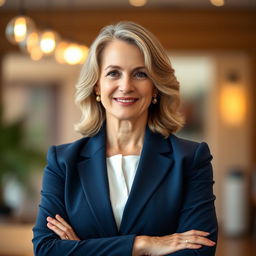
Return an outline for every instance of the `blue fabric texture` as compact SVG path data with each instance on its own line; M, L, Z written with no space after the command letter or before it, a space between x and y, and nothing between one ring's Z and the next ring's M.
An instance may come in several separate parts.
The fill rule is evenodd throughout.
M153 133L147 128L140 160L132 188L125 207L119 231L117 229L110 201L106 166L105 127L96 136L89 138L83 138L70 144L52 146L48 152L48 163L45 169L43 178L40 204L37 219L33 229L34 235L33 242L35 255L42 256L74 255L79 256L125 256L132 255L133 242L136 235L162 236L175 233L179 233L194 229L210 232L209 238L217 242L217 222L214 203L215 199L213 192L213 175L211 163L212 157L206 143L198 143L182 139L172 135L166 139L159 134ZM46 216L54 216L59 213L73 228L81 241L62 240L47 227ZM204 246L196 251L188 249L169 254L175 256L188 256L192 255L205 256L214 256L216 247Z

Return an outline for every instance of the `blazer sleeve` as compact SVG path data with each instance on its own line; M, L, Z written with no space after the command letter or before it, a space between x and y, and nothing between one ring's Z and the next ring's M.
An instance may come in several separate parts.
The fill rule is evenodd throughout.
M132 254L133 243L135 235L127 235L112 237L95 238L80 241L62 240L48 228L46 218L50 216L54 217L58 212L64 219L68 220L67 213L66 213L64 197L65 179L65 174L61 169L56 158L56 147L54 146L49 149L47 158L48 164L45 169L43 177L41 196L41 200L39 207L36 223L33 229L34 236L32 241L34 246L34 255L41 256L71 255L80 256L101 256L106 255L111 256L122 255L127 256Z
M205 231L211 234L207 237L211 240L217 242L218 227L214 204L215 198L213 191L213 174L211 162L212 158L207 143L200 143L195 152L191 168L190 166L185 170L184 191L184 198L178 225L177 233L181 233L193 229ZM194 255L201 256L215 256L216 246L212 247L203 246L203 247L197 250L191 250L187 249L170 254L172 256L190 256Z

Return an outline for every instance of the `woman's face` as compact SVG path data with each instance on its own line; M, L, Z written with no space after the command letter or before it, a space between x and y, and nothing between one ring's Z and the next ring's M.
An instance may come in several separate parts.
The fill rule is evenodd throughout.
M138 121L147 119L149 105L151 104L154 87L152 82L147 75L147 70L145 66L143 56L139 50L135 45L127 43L121 40L115 40L107 44L101 55L100 77L95 89L96 93L100 95L102 104L105 108L107 121L113 118L120 120Z

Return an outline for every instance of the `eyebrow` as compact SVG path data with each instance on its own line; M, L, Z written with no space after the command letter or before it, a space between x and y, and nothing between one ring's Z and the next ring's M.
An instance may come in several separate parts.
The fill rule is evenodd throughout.
M123 69L119 66L115 65L111 65L107 66L104 70L111 69L109 68L114 69ZM144 66L140 66L135 68L132 70L134 71L142 69L146 69L146 67Z

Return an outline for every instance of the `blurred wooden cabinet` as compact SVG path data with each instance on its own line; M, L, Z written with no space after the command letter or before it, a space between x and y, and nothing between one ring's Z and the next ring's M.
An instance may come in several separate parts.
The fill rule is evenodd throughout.
M0 256L33 256L33 249L31 239L32 241L32 229L33 225L31 224L12 224L0 223Z

